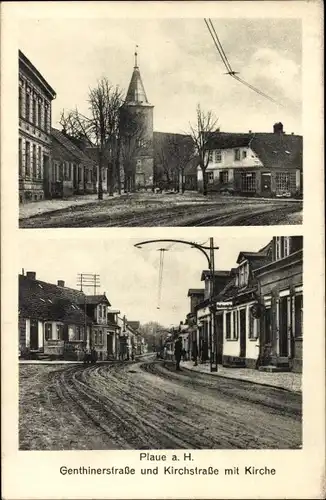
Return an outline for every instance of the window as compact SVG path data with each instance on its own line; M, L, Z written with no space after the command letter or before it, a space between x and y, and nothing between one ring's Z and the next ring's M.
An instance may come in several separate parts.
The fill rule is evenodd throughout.
M233 338L236 339L238 338L238 311L233 311Z
M275 240L275 259L278 260L286 257L291 254L290 253L290 237L276 237Z
M47 133L48 129L48 109L49 108L45 107L44 112L44 129Z
M229 313L226 313L226 339L230 339L231 337L231 312L227 312Z
M295 307L295 329L294 334L296 338L302 337L303 335L303 296L304 295L300 294L299 295L295 295L294 299Z
M35 126L37 122L36 123L37 117L37 105L36 100L34 97L32 103L32 121Z
M23 139L19 138L19 176L22 176L23 174L23 166L22 149L22 140Z
M30 161L30 142L28 141L26 141L25 150L25 162L26 172L25 170L26 177L30 177L30 166L31 168Z
M63 340L64 334L64 328L63 324L57 324L56 328L57 334L57 339L59 340Z
M32 149L33 161L33 178L36 178L37 176L37 163L36 150L36 146L34 143Z
M44 328L44 333L45 341L51 340L52 338L52 324L50 323L45 323Z
M249 339L254 339L257 337L256 332L256 323L257 321L252 314L251 309L249 312L249 336L248 334Z
M244 160L247 156L247 152L248 151L244 150L242 152L242 157Z
M239 266L239 285L240 287L246 285L247 285L249 276L249 265L247 261L246 261Z
M252 172L254 173L241 173L241 191L246 192L255 192L256 188L256 173Z
M26 120L30 121L30 97L29 93L26 93L25 108L25 116Z
M276 173L276 192L277 194L281 194L287 192L295 191L296 187L296 176L295 172L280 172Z
M42 153L41 146L38 146L38 178L42 178Z
M221 171L219 174L220 183L223 184L227 184L229 180L229 172L227 171Z
M82 326L76 326L76 340L78 340L83 341L84 339L84 327Z
M238 148L234 150L234 157L235 161L240 161L240 148L239 150Z
M215 153L215 162L217 162L218 163L222 161L222 154L221 150L216 150Z
M42 128L42 104L40 100L38 103L38 124L39 128Z
M209 151L208 153L208 157L209 163L213 162L213 151Z

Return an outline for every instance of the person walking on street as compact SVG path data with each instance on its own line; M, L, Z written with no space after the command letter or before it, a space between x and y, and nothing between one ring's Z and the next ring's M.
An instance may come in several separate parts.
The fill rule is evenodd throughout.
M198 356L198 350L197 341L194 341L193 344L193 354L194 366L197 366L198 364L198 360L197 362Z
M175 343L174 348L174 352L176 363L176 371L180 371L180 364L182 353L182 338L183 337L179 336Z

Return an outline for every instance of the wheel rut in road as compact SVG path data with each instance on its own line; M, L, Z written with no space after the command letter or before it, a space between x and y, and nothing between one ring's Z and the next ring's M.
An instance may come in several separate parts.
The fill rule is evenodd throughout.
M301 401L299 395L269 388L258 388L249 383L214 377L185 370L179 373L174 372L171 366L163 367L161 362L143 362L129 363L99 364L91 367L77 366L52 372L49 381L52 389L49 394L54 409L63 406L69 411L70 418L83 423L89 430L94 429L103 439L103 450L107 441L109 448L124 449L222 449L297 448L301 445ZM90 439L89 449L93 449L91 435L84 439Z

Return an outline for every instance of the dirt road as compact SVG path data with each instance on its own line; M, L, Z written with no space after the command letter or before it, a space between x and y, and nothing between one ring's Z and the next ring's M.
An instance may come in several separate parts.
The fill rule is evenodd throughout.
M222 226L298 224L302 223L302 201L273 199L269 200L252 198L228 197L218 195L205 198L201 196L176 195L176 196L141 194L134 194L128 198L110 199L100 202L76 206L22 218L19 223L21 228L72 227L140 227L177 226L181 227L190 226Z
M80 449L263 449L298 448L301 444L301 398L299 394L236 380L221 378L186 370L176 373L172 365L165 366L150 359L134 363L99 364L88 368L81 365L58 366L20 365L20 449L44 449L51 450Z

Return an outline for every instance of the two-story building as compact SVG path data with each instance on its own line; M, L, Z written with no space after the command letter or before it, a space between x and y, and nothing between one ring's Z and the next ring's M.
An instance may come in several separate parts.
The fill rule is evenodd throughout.
M207 188L208 191L213 191L252 196L300 197L303 191L302 168L302 136L284 133L283 123L275 123L272 133L249 132L245 133L228 133L219 131L209 135L207 146L209 153L209 162L205 172ZM197 170L199 191L203 190L203 175L201 169L198 165Z
M272 251L272 258L269 262L255 270L254 274L258 282L260 299L260 360L261 369L270 371L285 370L302 371L303 316L303 236L279 236L273 238L271 245Z
M42 75L25 55L19 50L19 105L18 103L19 117L18 156L19 168L19 202L37 201L49 196L48 187L48 180L51 158L51 117L52 101L56 98L56 93Z
M237 262L238 266L231 271L232 278L218 296L216 304L216 327L222 353L222 364L225 366L240 366L252 368L256 368L259 356L259 335L260 327L256 312L257 303L259 303L259 293L258 284L254 272L258 268L271 262L271 247L270 243L257 252L249 252L241 251L238 256Z
M190 299L190 311L187 315L186 319L186 323L188 326L190 340L189 350L190 360L195 353L197 353L197 314L196 309L198 305L204 300L205 294L205 289L188 289L188 296Z

